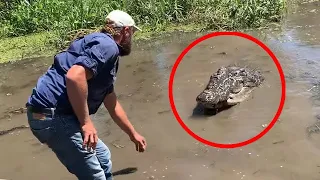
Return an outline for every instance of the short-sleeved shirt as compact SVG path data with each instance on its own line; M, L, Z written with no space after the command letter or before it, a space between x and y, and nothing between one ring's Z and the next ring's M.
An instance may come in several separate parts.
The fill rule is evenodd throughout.
M85 36L72 42L70 46L67 50L57 54L54 58L54 62L47 72L40 77L36 85L33 89L31 95L28 99L27 106L29 105L40 108L54 108L67 110L69 109L72 113L72 107L68 99L66 87L66 75L68 70L74 65L81 65L89 69L93 72L93 77L88 82L88 106L90 114L94 114L103 102L104 99L107 94L113 92L114 88L114 83L116 79L116 75L118 70L118 63L120 47L116 43L111 35L97 32Z

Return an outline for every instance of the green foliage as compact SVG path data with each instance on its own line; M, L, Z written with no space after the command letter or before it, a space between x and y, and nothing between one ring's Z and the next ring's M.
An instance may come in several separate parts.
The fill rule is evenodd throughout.
M204 29L232 29L258 27L264 26L269 22L278 22L282 17L285 6L285 0L134 0L136 1L128 0L115 1L109 0L34 0L30 1L24 0L19 1L12 1L11 5L0 3L0 7L6 7L0 9L0 14L2 18L0 22L0 36L5 37L19 36L44 31L55 31L64 34L69 31L84 28L89 28L102 25L108 12L114 9L120 9L125 11L132 15L138 24L149 31L164 31L168 24L197 24Z

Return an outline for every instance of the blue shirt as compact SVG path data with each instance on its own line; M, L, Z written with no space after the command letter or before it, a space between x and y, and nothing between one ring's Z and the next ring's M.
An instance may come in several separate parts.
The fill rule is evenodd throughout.
M91 70L93 73L92 79L88 80L88 106L90 114L95 114L107 94L113 92L116 76L118 69L118 63L120 47L115 42L111 35L102 33L93 33L85 36L84 37L74 41L67 50L57 54L54 58L54 62L47 72L40 77L36 85L33 89L31 96L28 99L27 105L34 106L40 108L49 108L53 107L58 108L69 109L72 113L72 107L68 99L66 88L66 81L65 77L67 72L71 67L73 65L81 65Z

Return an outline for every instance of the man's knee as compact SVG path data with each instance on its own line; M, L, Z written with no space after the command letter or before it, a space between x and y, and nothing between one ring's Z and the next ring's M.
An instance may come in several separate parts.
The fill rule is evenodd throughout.
M106 180L106 176L103 168L100 163L96 153L87 151L82 147L83 142L81 133L77 132L70 136L61 136L59 143L55 144L52 149L56 154L59 159L64 165L70 173L74 174L78 179L97 180Z
M107 180L107 177L111 175L110 174L106 174L105 169L100 163L100 162L96 154L92 153L86 153L82 151L80 151L77 153L72 154L74 155L67 153L64 154L66 155L60 154L60 159L62 163L63 163L70 173L74 174L78 179L83 180Z
M105 174L103 170L101 169L102 170L97 173L93 174L84 174L86 173L78 174L80 173L76 174L75 174L78 179L81 180L113 180L111 179L107 179Z
M82 147L82 137L78 135L73 140L73 142L77 144L78 148L78 152L82 154L76 158L79 158L77 159L78 163L75 163L74 166L75 173L79 174L78 178L84 177L83 179L105 180L112 180L112 166L111 155L110 151L106 145L100 140L98 141L97 146L95 152L86 152Z
M96 155L100 163L103 170L104 170L105 174L108 178L109 175L111 178L112 174L112 166L111 153L108 147L99 139L97 144L96 151Z

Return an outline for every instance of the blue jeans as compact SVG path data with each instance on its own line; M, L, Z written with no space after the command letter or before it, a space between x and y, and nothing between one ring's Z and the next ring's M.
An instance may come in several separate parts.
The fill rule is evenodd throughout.
M83 139L79 122L75 116L57 115L45 114L41 115L33 113L29 111L27 113L28 123L33 134L41 143L45 144L55 153L57 157L70 173L74 174L79 180L112 180L112 170L111 153L107 146L99 139L96 148L95 152L88 152L82 147Z

